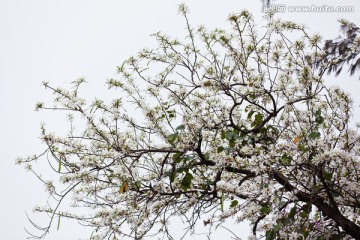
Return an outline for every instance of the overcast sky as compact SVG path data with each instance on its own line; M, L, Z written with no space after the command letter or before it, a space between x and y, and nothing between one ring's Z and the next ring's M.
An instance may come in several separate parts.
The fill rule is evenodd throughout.
M190 20L194 26L204 24L209 28L220 27L227 28L226 16L246 8L253 13L260 26L262 13L260 0L231 0L216 1L204 0L188 1L154 0L150 1L130 0L126 1L112 0L0 0L0 81L1 85L0 104L0 131L1 160L0 177L0 239L26 239L25 227L32 229L26 217L25 211L35 219L44 220L33 214L32 209L34 205L46 203L47 196L42 185L32 174L28 173L21 167L14 165L16 157L39 153L44 147L38 137L40 122L48 122L54 131L64 127L63 119L49 112L34 112L34 106L37 101L50 102L52 97L41 86L41 81L49 81L53 86L65 86L79 77L85 77L89 83L89 89L86 93L90 99L95 96L100 97L105 90L104 82L115 74L116 68L122 61L142 48L153 46L154 42L149 35L160 30L174 36L183 36L185 26L182 17L177 14L177 5L182 2L187 3L191 11ZM324 12L310 13L285 11L281 16L307 25L310 33L319 32L327 39L337 37L339 27L336 20L344 17L360 26L360 0L302 0L275 0L274 4L282 4L286 2L287 6L303 5L355 6L353 13L334 13ZM62 221L59 232L53 227L47 239L56 240L86 238L86 231L71 221ZM358 80L343 73L341 79L331 80L351 92L355 98L356 111L359 111L360 98L354 95L360 91L360 85ZM235 232L246 237L247 228L236 227Z

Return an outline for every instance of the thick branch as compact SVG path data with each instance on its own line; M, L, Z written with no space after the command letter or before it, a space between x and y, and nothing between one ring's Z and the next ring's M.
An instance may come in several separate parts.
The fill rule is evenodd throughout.
M315 205L324 215L329 217L336 222L339 226L343 228L345 232L355 239L360 240L360 226L359 226L344 216L336 209L327 204L323 198L319 196L313 196L302 191L297 190L294 186L290 184L284 176L280 173L273 171L272 173L275 180L283 186L286 190L290 192L294 192L296 197L301 201Z

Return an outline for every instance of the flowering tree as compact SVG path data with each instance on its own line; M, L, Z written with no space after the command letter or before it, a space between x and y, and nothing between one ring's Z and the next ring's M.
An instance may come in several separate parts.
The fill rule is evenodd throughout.
M69 111L70 130L65 137L50 132L42 125L42 138L47 147L43 154L19 159L19 163L24 165L44 182L49 192L58 201L54 206L36 207L36 211L50 214L50 224L42 229L44 237L53 222L62 217L75 219L94 230L91 239L118 239L125 237L140 239L159 237L172 238L169 228L172 218L182 218L188 234L195 232L198 221L210 228L221 225L231 218L239 222L247 220L252 224L252 235L248 239L360 239L359 169L360 137L357 127L351 128L352 101L349 95L338 88L325 86L323 76L330 65L323 61L319 72L315 67L319 59L327 56L318 46L322 41L319 35L309 36L299 24L278 20L270 12L266 28L257 30L251 14L246 11L228 16L232 27L231 33L220 29L209 31L203 26L195 30L188 24L186 7L181 4L180 9L188 25L186 43L159 33L154 34L159 46L155 49L144 50L124 62L118 69L120 78L107 81L107 87L121 90L120 98L108 103L98 99L89 104L78 95L83 79L74 82L74 88L69 91L44 83L45 87L55 94L54 107L48 107L40 102L36 108ZM43 179L33 167L36 161L41 161L46 155L61 184ZM71 199L73 207L88 208L87 215L82 213L59 211L59 206L67 196ZM75 121L84 121L84 130L74 129Z

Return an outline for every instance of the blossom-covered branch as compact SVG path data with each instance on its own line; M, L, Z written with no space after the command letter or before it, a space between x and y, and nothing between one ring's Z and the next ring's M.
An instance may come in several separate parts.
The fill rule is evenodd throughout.
M350 96L337 87L326 87L323 76L331 64L324 63L320 72L316 70L317 61L324 53L319 46L321 39L320 35L309 36L301 25L277 19L271 12L267 17L267 25L263 28L257 28L250 13L246 11L228 16L232 31L217 29L210 31L203 26L195 29L189 24L186 6L180 5L180 11L186 19L187 36L184 42L159 33L154 34L159 46L152 50L145 49L127 60L118 68L119 78L107 81L108 88L118 89L121 97L108 104L98 98L88 105L79 95L79 88L85 82L81 78L70 91L53 87L44 82L45 87L55 94L55 105L51 107L39 102L37 108L69 111L70 130L66 136L59 136L42 127L42 138L47 147L45 154L18 159L31 170L36 162L47 157L61 184L52 184L38 175L49 186L48 191L60 202L65 197L70 198L74 207L88 208L87 215L58 211L58 205L35 208L40 212L51 213L50 225L42 229L47 233L55 216L72 218L94 229L91 239L119 239L126 237L137 239L151 239L154 235L172 238L169 228L172 219L179 217L184 219L185 234L195 233L199 222L211 228L223 224L227 219L234 218L239 222L247 220L252 224L252 239L352 239L360 239L359 212L359 168L360 135L357 128L351 128L352 102ZM80 131L74 128L75 121L83 121L84 130ZM292 32L300 38L293 39Z

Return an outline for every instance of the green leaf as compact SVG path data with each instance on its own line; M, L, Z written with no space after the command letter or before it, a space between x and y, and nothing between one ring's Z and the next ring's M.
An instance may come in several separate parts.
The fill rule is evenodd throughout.
M217 149L217 153L219 153L223 151L224 149L224 147L223 146L219 146Z
M182 154L182 152L177 152L172 155L174 156L172 156L175 161L175 162L179 162L182 160L180 158Z
M169 114L169 118L173 118L177 115L176 114L175 110L170 110L166 112Z
M324 170L322 174L323 178L327 181L330 181L332 179L333 173L325 171Z
M300 214L301 218L307 218L308 214L306 211L302 211Z
M281 132L278 130L279 129L271 125L267 127L269 128L267 129L271 129L272 131L273 132L277 135Z
M141 186L141 181L139 180L135 182L133 182L130 184L132 189L134 189L139 190Z
M192 179L193 179L193 177L191 173L187 172L183 179L182 180L181 185L182 189L186 190L185 191L189 188L190 188Z
M181 166L183 167L178 167L175 171L179 173L186 172L190 171L189 170L189 168L185 166Z
M176 171L172 171L169 177L170 179L170 181L171 183L175 181L176 176L177 172Z
M319 138L321 134L318 132L314 132L316 131L312 132L309 134L309 136L312 140L313 139Z
M284 224L281 222L277 224L273 227L273 230L277 232L282 229L282 228Z
M324 122L324 118L322 116L318 116L315 118L315 122L318 124L320 124Z
M256 111L250 111L247 116L248 119L250 119L255 112Z
M225 139L226 135L226 133L227 132L223 131L221 133L221 139Z
M289 215L287 216L292 219L293 219L297 211L297 207L295 205L290 211Z
M184 130L185 129L185 125L181 125L177 127L176 130Z
M237 200L233 200L230 205L230 208L232 208L238 205L238 201Z
M309 232L308 227L302 226L300 230L301 235L303 235L303 237L298 237L299 240L307 239L307 238L309 234Z
M222 193L221 198L221 210L223 213L224 209L224 193Z
M255 118L251 125L253 127L254 127L260 124L261 122L262 124L263 119L263 115L261 113L257 113L255 116Z
M255 119L257 123L261 123L263 120L263 115L261 113L257 113L255 116Z
M204 183L206 186L214 184L213 183L213 181L209 179L206 178Z
M169 137L168 135L166 139L172 144L173 144L178 136L178 133L173 133L175 134L170 134Z
M304 146L299 144L298 147L299 150L303 152L305 152L309 149Z
M259 131L260 133L265 134L267 133L268 129L266 127L262 127Z
M307 204L301 209L304 211L308 213L310 213L312 209L312 205L308 204Z
M60 156L58 163L58 172L61 172L62 162L61 158Z
M58 219L57 230L59 230L60 224L60 216L59 214Z
M250 98L254 100L255 99L257 98L257 95L253 93L249 95Z
M275 232L273 230L270 230L266 231L266 236L265 240L271 240L275 239Z
M262 206L260 209L260 213L262 216L266 215L271 212L271 207L267 206Z
M280 161L282 164L290 164L292 160L292 157L291 157L285 153L284 153L281 158Z

